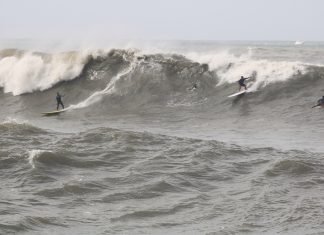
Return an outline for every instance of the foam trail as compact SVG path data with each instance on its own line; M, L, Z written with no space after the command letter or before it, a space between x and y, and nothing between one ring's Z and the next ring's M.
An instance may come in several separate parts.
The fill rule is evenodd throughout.
M104 90L98 91L95 92L86 99L83 101L79 103L74 105L70 105L67 109L67 110L71 110L84 108L89 106L95 103L100 101L103 97L104 95L111 94L115 91L115 85L116 83L119 79L133 71L135 67L135 63L132 63L127 70L120 73L113 77L108 84Z

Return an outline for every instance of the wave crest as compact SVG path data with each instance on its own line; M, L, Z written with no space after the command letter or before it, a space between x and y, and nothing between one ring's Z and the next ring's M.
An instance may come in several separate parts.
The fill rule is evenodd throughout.
M61 81L71 80L80 75L84 66L88 61L91 56L89 53L84 53L68 52L53 54L48 54L35 52L12 50L10 51L6 50L0 52L0 86L4 88L4 92L10 92L14 95L18 95L39 90L42 91L52 87L54 85Z
M13 119L9 119L1 123L0 124L0 130L2 133L6 133L25 134L35 134L46 133L46 131L40 128L39 128L27 123L28 122L21 122Z

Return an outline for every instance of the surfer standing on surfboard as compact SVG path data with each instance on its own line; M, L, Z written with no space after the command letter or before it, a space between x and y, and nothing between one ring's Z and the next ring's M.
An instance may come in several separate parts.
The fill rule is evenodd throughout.
M243 78L245 77L241 76L240 80L238 81L239 85L239 91L240 91L242 86L243 87L244 87L246 91L247 89L247 88L245 84L244 85L244 81L252 77Z
M59 109L59 105L61 105L64 110L64 105L61 98L64 97L58 93L60 92L57 92L56 100L57 102L57 111Z

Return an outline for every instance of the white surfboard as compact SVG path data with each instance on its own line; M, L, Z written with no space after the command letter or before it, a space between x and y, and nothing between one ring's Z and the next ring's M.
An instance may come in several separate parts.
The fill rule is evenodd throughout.
M66 109L62 109L62 110L53 111L49 112L47 112L41 113L45 116L59 115L59 114L66 111Z
M238 92L228 96L230 99L230 97L234 97L245 93L247 92L247 90L243 90L243 91Z

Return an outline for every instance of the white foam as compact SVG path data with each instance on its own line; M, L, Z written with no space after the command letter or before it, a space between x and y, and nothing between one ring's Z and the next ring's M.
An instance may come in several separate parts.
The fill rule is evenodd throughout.
M35 165L34 160L43 153L47 151L44 150L30 150L32 151L28 151L28 158L29 162L33 169L34 167L35 169Z
M107 85L104 90L97 91L90 95L89 97L77 104L71 105L66 109L70 110L75 109L79 109L87 107L93 104L98 102L106 95L114 93L116 91L115 86L116 82L121 79L124 75L125 76L133 71L136 65L135 63L131 63L131 64L129 67L129 68L113 77Z
M4 57L0 59L0 87L4 87L4 92L12 92L14 96L38 90L42 91L51 87L59 82L73 79L80 74L90 55L87 51L77 52L73 52L50 54L43 54L31 52L26 52L22 54Z
M252 58L252 50L249 50L248 53L237 56L231 54L226 51L208 54L190 53L186 55L190 60L208 64L211 70L215 70L220 80L219 81L218 85L221 85L225 83L234 83L238 81L241 76L248 77L255 73L257 74L255 80L250 88L252 91L271 83L288 80L294 75L299 73L303 75L306 71L308 65L299 62L285 61L273 61L265 59L256 59Z
M5 117L7 118L0 124L19 124L23 125L25 124L29 124L27 120L20 120L16 118L9 117Z

